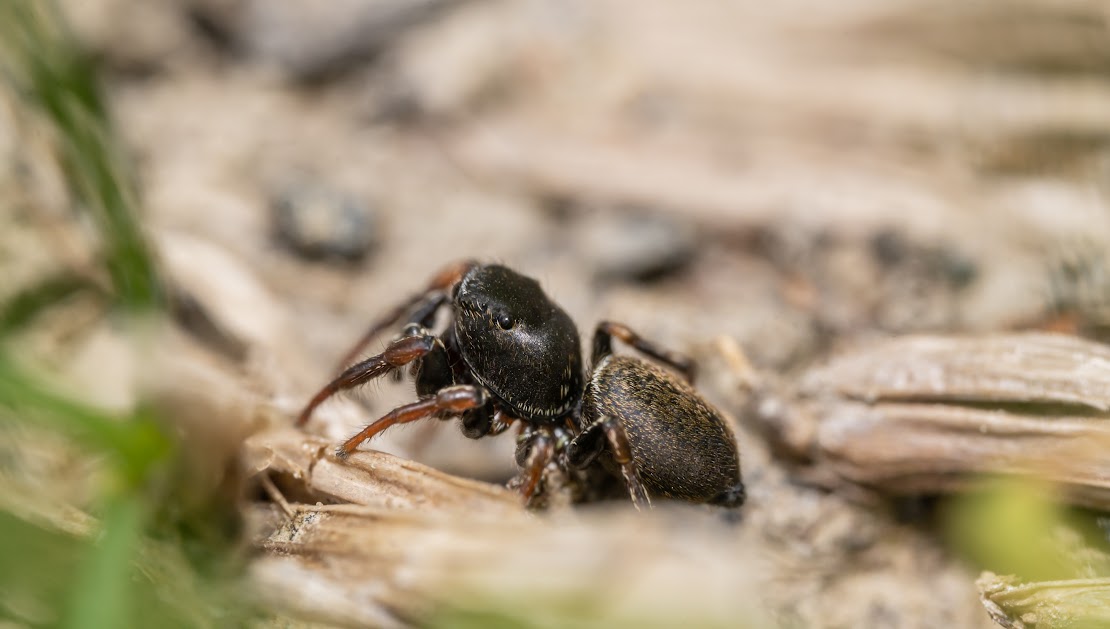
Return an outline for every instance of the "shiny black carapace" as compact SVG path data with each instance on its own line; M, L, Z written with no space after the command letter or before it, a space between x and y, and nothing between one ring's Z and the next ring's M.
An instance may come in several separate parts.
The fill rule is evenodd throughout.
M575 411L583 390L583 365L578 331L568 314L548 298L536 281L501 265L484 265L469 261L453 265L440 272L423 292L417 294L380 319L348 355L345 365L358 356L373 337L403 319L408 322L401 337L389 344L385 351L349 367L311 398L296 423L303 426L318 405L336 393L365 383L408 365L412 368L419 400L391 411L342 444L335 453L344 459L363 442L391 426L430 417L460 418L464 434L471 439L501 433L514 421L524 422L528 430L524 479L520 489L527 499L534 493L545 467L554 459L556 444L568 442L574 424L567 418ZM454 315L442 334L431 333L437 311L448 305Z

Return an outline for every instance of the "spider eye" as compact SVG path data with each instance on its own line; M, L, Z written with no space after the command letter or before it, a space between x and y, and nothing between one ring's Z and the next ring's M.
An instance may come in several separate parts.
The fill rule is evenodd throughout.
M513 321L510 315L506 313L502 313L498 315L496 320L499 327L506 330L510 329L513 325Z

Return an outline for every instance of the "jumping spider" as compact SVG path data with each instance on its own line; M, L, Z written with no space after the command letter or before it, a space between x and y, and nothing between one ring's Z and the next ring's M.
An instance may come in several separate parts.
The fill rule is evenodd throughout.
M596 464L621 471L636 508L650 505L649 494L734 507L744 500L736 445L725 421L688 384L666 371L639 359L611 355L611 340L614 336L692 379L693 365L687 358L660 349L619 324L601 323L594 340L594 365L588 386L584 382L579 336L571 318L544 293L537 282L500 265L483 265L468 260L440 271L425 290L404 302L374 324L347 357L357 356L373 337L407 316L405 331L382 352L346 369L312 398L296 421L302 426L317 406L332 395L411 365L419 400L391 411L339 446L335 455L345 459L363 442L391 426L430 417L461 420L464 435L473 439L499 434L516 421L522 422L516 457L524 472L514 483L527 501L532 500L549 463L580 471ZM438 336L429 331L440 308L449 305L454 314L446 330Z

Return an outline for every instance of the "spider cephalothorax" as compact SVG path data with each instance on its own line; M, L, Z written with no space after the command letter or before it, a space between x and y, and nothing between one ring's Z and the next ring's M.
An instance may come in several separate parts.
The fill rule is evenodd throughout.
M349 356L357 355L373 336L407 317L403 333L382 352L348 368L318 393L302 411L297 425L305 424L315 407L338 391L354 387L410 364L420 399L386 414L340 446L336 454L346 458L362 443L390 426L429 417L460 418L465 436L476 438L501 432L516 420L536 429L529 433L526 479L521 490L527 497L533 493L545 466L553 460L556 442L566 441L572 424L564 419L576 409L583 389L583 367L578 332L571 318L544 293L537 282L504 266L462 262L440 272L424 292L412 297L375 324ZM446 329L438 335L430 331L439 308L449 306L454 315Z

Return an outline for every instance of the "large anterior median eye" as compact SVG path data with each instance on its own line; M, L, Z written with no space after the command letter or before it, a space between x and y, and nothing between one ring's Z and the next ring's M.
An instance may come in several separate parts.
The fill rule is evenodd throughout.
M506 313L502 313L498 315L496 320L499 327L506 330L510 329L513 325L513 320L510 315Z

